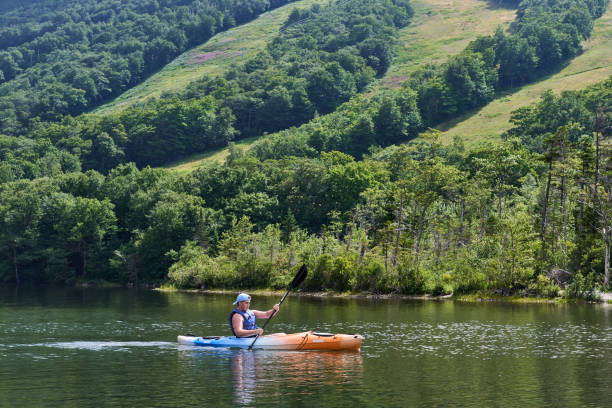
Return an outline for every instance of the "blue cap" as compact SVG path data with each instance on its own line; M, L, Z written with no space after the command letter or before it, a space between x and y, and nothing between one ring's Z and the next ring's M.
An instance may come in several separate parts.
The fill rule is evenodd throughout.
M244 293L240 293L237 297L235 302L233 303L234 305L238 304L238 302L250 300L251 298L248 294Z

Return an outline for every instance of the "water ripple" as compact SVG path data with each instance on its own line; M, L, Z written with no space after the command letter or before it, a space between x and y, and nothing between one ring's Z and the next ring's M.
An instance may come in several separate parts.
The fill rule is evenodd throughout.
M470 321L444 324L434 324L421 322L386 324L368 322L360 325L354 325L355 332L368 333L362 349L368 353L379 354L385 350L416 355L436 354L441 357L448 357L459 355L483 359L502 356L517 358L528 357L561 358L574 357L603 358L612 347L612 328L582 325L569 323L553 326L547 323L533 323L521 325L500 324L493 322Z

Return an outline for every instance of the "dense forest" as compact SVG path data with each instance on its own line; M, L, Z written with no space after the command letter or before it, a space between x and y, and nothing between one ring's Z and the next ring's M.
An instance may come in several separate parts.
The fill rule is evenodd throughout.
M480 290L554 296L561 285L569 296L593 297L593 288L608 288L610 242L612 226L612 78L582 91L545 94L537 104L513 112L512 127L499 144L485 144L467 152L458 138L450 147L440 144L438 132L428 127L491 101L497 92L532 81L554 71L580 52L580 41L589 36L593 22L608 5L604 0L512 2L519 10L508 35L501 30L472 42L461 54L440 65L423 67L400 89L366 96L358 94L387 69L393 56L395 30L409 23L412 12L407 1L351 0L293 12L277 37L257 56L218 78L202 78L183 91L113 115L39 116L24 105L9 104L36 88L14 88L30 71L27 67L0 86L0 95L17 120L5 122L0 139L0 280L7 282L75 282L79 280L104 279L124 283L159 283L167 280L179 287L285 287L297 264L304 261L312 272L304 285L311 290L366 291L385 293L468 293ZM287 129L261 139L247 156L230 144L230 156L224 165L212 165L187 174L147 167L229 143L232 139ZM230 11L241 2L182 3L151 6L151 16L190 15L189 7L217 7L208 15L233 16L234 23L247 20L260 10L240 19ZM0 34L13 51L40 38L40 33L26 35L17 8L1 18L12 16L20 34ZM136 1L124 20L113 13L113 28L126 20L133 24L150 9ZM55 14L50 11L36 24L41 29ZM53 72L51 61L41 63L41 72ZM92 13L83 26L93 29L96 24Z
M2 277L8 281L66 281L101 278L126 282L162 282L170 268L170 279L180 286L219 287L282 287L291 276L291 266L305 261L313 272L306 284L310 289L360 290L409 293L444 293L491 289L546 294L556 291L546 272L562 284L577 282L573 288L580 293L589 292L595 282L608 285L604 255L609 248L612 213L612 148L609 135L612 106L612 79L586 90L555 96L548 93L538 104L517 112L506 142L465 151L458 139L452 146L442 146L433 130L418 144L372 149L360 162L342 152L323 152L312 158L289 157L262 160L233 151L228 162L181 175L171 170L146 168L140 171L132 164L118 166L106 176L94 171L5 183L0 188L0 205L2 217L1 245L7 255L2 260ZM542 154L523 147L521 140L540 136L546 134ZM593 122L609 133L583 131ZM573 100L574 106L570 112L559 100ZM561 126L550 121L551 116L559 118Z
M284 29L266 49L243 65L234 67L223 78L207 78L194 82L182 95L170 95L141 107L134 107L118 114L101 117L90 115L58 117L57 121L50 122L39 116L33 118L30 111L11 102L7 115L22 116L15 129L22 129L21 133L15 134L16 130L4 129L11 143L21 146L19 157L9 158L10 172L5 172L4 180L50 176L48 167L39 165L39 161L53 161L53 167L65 171L94 169L103 173L120 163L135 162L139 167L164 164L190 154L224 146L231 140L267 131L274 131L305 123L319 113L328 113L362 90L378 75L383 74L390 64L395 29L407 25L412 12L407 0L351 0L350 4L342 2L291 14ZM24 97L21 91L7 89L8 99ZM32 148L39 143L46 143L45 149ZM11 118L1 121L8 126Z
M123 92L166 64L188 48L205 41L218 32L248 21L269 9L286 4L290 0L141 0L126 2L114 0L43 0L35 2L36 12L32 12L32 6L22 2L9 2L18 6L0 14L0 132L13 135L19 134L30 127L33 120L55 121L66 115L77 115Z

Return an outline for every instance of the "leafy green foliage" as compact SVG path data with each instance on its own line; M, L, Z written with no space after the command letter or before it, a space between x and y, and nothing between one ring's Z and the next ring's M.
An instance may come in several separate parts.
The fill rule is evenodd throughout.
M529 285L528 289L530 293L535 294L539 296L551 298L557 297L560 290L560 287L552 282L551 279L544 275L538 275L536 281Z
M287 23L279 35L267 45L266 49L240 67L236 67L221 78L204 78L191 84L181 97L188 98L214 95L220 105L230 108L236 119L235 126L241 138L280 130L304 123L314 117L315 111L322 114L334 111L338 106L366 88L376 75L380 76L388 69L392 56L393 37L396 29L406 26L413 13L407 0L354 0L347 4L340 2L302 12L296 10L290 15Z
M288 128L305 123L319 113L331 112L367 87L377 74L382 75L390 65L394 31L408 24L412 11L407 0L353 0L350 5L341 3L312 8L305 17L285 27L266 48L240 66L235 66L221 78L206 77L190 84L186 90L109 116L84 115L73 117L132 85L193 43L207 38L216 30L226 27L231 16L237 22L245 21L266 9L269 5L265 1L217 3L184 2L167 0L166 7L136 3L126 6L121 18L106 9L106 2L97 6L104 16L88 25L80 19L78 24L85 32L84 37L69 46L59 40L48 51L50 60L32 65L14 65L19 46L0 58L0 67L6 82L0 85L0 130L9 135L3 144L20 155L11 157L0 173L6 181L54 174L81 168L107 172L121 163L134 162L139 166L164 164L191 154L226 146L231 140ZM362 154L375 140L372 119L364 117L355 127L344 145L352 146L354 155ZM396 117L395 130L400 134L420 125L417 120L408 125ZM32 152L35 143L45 143L47 152ZM86 1L79 9L88 15L94 5ZM41 79L34 74L47 65L51 66ZM198 31L201 24L207 25L206 34ZM61 15L63 19L72 20L78 17ZM42 169L37 160L50 164ZM27 16L19 16L15 21L27 20ZM61 53L52 50L66 45ZM97 33L108 25L114 28ZM163 24L173 21L169 30ZM144 15L134 14L142 8ZM30 42L19 47L31 47ZM19 139L16 134L28 136Z
M596 284L595 275L591 272L585 276L580 273L575 274L573 282L566 288L565 297L571 299L583 299L593 301L599 300L599 296L596 290Z
M22 131L34 117L55 121L66 115L77 115L135 85L188 48L205 41L217 32L252 19L268 9L285 4L289 0L257 0L246 1L238 0L210 1L161 0L157 1L141 0L118 3L112 1L38 0L35 5L25 3L0 15L0 126L0 132L14 134Z
M580 42L590 36L593 26L593 20L601 16L608 5L608 0L582 0L578 1L556 0L544 2L525 0L518 5L517 18L512 24L511 33L507 36L500 27L493 36L481 37L474 41L461 53L440 66L429 66L421 68L408 82L410 87L418 92L419 98L418 103L422 117L427 125L433 125L484 105L491 101L496 91L508 89L525 84L557 70L564 63L581 52Z
M519 109L512 113L511 123L515 126L508 130L504 136L505 138L517 137L521 139L526 146L535 151L544 151L546 139L555 133L559 127L572 123L576 125L568 136L571 143L577 143L582 135L591 134L596 130L596 126L605 126L597 123L595 119L596 111L593 107L598 106L601 112L612 110L612 96L604 90L610 88L612 80L608 80L603 83L589 88L583 91L567 91L558 96L551 92L546 92L536 104Z

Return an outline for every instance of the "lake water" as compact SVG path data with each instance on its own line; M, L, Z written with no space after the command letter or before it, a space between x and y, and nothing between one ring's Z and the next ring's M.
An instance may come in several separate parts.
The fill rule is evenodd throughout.
M286 352L207 349L177 346L177 334L228 335L227 317L236 295L210 295L118 289L30 288L0 288L0 407L219 407L244 406L319 407L611 407L612 374L612 305L510 304L482 302L383 300L289 297L266 331L298 332L310 329L327 332L364 334L362 352ZM251 308L266 310L281 297L254 296Z

